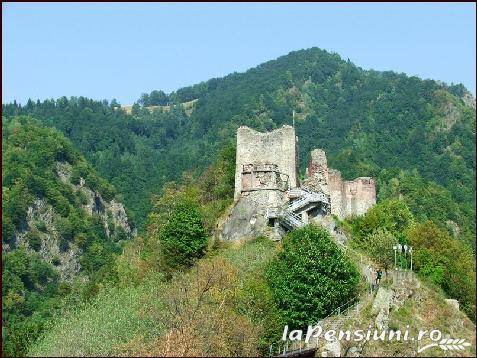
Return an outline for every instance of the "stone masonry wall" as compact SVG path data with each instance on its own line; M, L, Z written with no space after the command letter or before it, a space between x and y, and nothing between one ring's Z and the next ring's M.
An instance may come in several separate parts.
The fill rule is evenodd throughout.
M237 146L234 203L230 210L226 219L218 229L219 237L226 240L236 240L256 237L262 234L275 238L280 236L279 227L273 221L273 216L270 222L267 213L271 210L277 210L290 200L287 189L301 187L298 178L298 145L294 127L286 125L271 132L261 133L247 127L240 127L237 131ZM311 152L307 170L307 176L303 183L304 187L316 192L323 192L330 195L331 207L331 213L343 218L352 215L361 215L376 203L375 184L373 178L361 177L351 181L343 181L339 171L328 168L325 152L321 149L316 149Z
M312 189L316 191L321 191L325 193L325 194L329 194L328 183L328 178L329 174L328 171L327 160L325 152L321 149L315 149L311 151L306 174L308 178L310 178L308 186Z
M277 165L279 172L288 175L289 184L293 187L298 187L297 154L295 131L293 127L286 125L271 132L264 133L258 132L250 128L242 126L237 131L237 151L236 162L235 185L235 192L234 199L238 200L242 191L242 167L251 164L258 165L273 164Z
M367 177L359 177L352 181L345 181L341 179L341 174L338 170L330 169L329 172L329 185L331 205L331 213L336 215L340 218L347 217L353 215L363 215L371 207L376 203L376 199L375 182L373 178Z
M324 151L320 149L315 149L310 154L310 159L307 170L307 178L304 185L313 190L320 190L330 195L331 207L331 213L336 215L341 218L353 215L362 215L371 207L376 203L376 192L374 179L369 177L359 177L352 181L348 181L342 180L341 172L337 170L328 168L327 163L326 155Z

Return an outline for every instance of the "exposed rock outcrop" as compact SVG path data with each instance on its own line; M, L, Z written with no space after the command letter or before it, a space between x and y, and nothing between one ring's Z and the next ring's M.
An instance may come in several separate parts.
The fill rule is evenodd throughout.
M81 268L80 257L82 250L74 241L63 241L57 226L57 220L61 217L45 198L35 200L33 204L28 207L25 224L21 229L15 229L12 247L3 244L3 250L8 251L22 247L29 251L38 253L47 262L53 265L63 281L70 281L77 275ZM75 192L80 191L85 199L82 207L86 215L96 214L100 216L104 225L106 236L110 239L126 239L135 235L135 231L131 227L123 205L115 200L105 201L99 193L87 187L84 179L80 177L79 184L75 185L71 181L72 166L64 162L56 162L56 173L62 182L71 185Z
M458 311L460 310L458 309L460 309L458 300L454 299L445 299L445 302L451 306Z
M82 207L89 215L96 214L102 216L108 238L112 235L110 228L108 224L108 220L111 220L114 227L118 227L122 228L127 236L134 235L135 234L130 225L123 204L118 202L113 199L109 202L103 199L99 192L94 191L87 187L84 178L80 178L78 185L71 183L71 165L64 163L57 162L57 174L62 181L73 186L76 191L81 191L86 198L86 202Z
M30 251L37 251L44 260L54 266L63 281L71 281L77 274L81 268L79 258L81 251L76 245L71 245L66 249L61 250L60 243L60 235L55 226L54 222L57 215L52 206L47 203L45 199L38 199L28 208L26 222L27 227L24 230L15 232L15 248L23 247ZM33 247L29 239L29 235L38 235L40 247L38 249Z
M461 98L462 98L463 101L465 105L473 109L477 108L476 107L476 100L472 95L470 92L466 91Z
M255 238L261 235L266 235L272 239L276 238L277 233L275 227L268 227L267 216L267 208L277 206L277 203L285 202L285 194L275 191L253 191L255 192L246 193L233 207L228 218L221 227L219 235L221 239L235 240L242 239Z

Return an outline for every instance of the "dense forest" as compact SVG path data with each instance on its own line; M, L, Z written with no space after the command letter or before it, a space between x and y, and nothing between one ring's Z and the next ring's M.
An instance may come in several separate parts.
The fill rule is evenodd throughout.
M87 192L95 192L107 202L116 197L115 190L109 183L99 176L64 136L56 130L44 127L37 121L24 117L4 119L2 127L2 159L3 163L2 184L2 293L3 300L2 319L5 355L24 354L26 346L40 334L47 319L62 306L61 300L74 290L78 297L86 298L94 295L101 280L108 276L115 257L122 252L121 244L130 237L121 226L115 225L112 219L104 220L99 210L88 214L83 207L88 204ZM61 180L57 168L71 166L71 183ZM85 183L80 190L75 186L83 178ZM85 279L87 283L81 284Z
M451 230L448 221L458 225L459 235L472 245L475 231L475 105L466 100L469 94L462 85L447 86L437 82L390 72L365 71L334 54L315 48L292 53L249 70L181 89L168 95L160 91L142 95L138 103L158 105L152 110L138 104L133 106L131 116L119 109L117 102L96 101L81 97L29 102L22 106L15 103L3 105L4 116L30 115L64 133L103 177L110 181L123 196L132 217L139 227L143 227L144 219L151 208L151 194L158 194L163 183L179 178L182 172L194 168L200 172L213 161L220 149L234 142L236 127L246 125L263 131L292 123L292 111L296 111L296 128L299 139L301 170L306 166L308 151L319 146L328 153L330 166L339 169L347 179L370 175L378 178L380 195L389 196L403 195L417 215L424 216ZM188 112L179 104L196 99L192 112Z
M302 328L306 317L321 318L333 311L336 300L348 300L361 293L357 270L352 260L340 251L326 232L313 226L287 235L280 247L262 237L236 249L212 239L216 222L233 200L236 128L245 125L264 132L294 121L299 140L300 170L303 175L310 150L320 147L327 152L329 166L341 170L345 179L371 175L377 178L378 205L363 216L339 223L351 238L351 247L385 266L394 264L382 257L380 244L407 243L416 248L416 270L422 279L448 296L459 299L469 317L475 316L475 101L462 85L448 85L403 74L362 69L332 53L315 48L294 52L246 71L211 80L167 94L160 90L142 94L136 103L128 108L112 101L76 97L3 104L2 137L3 320L4 336L3 352L9 355L52 355L183 354L163 345L163 334L187 347L187 334L176 336L172 327L213 327L221 332L213 346L205 346L188 354L247 355L264 354L285 322ZM106 225L98 215L87 215L81 208L86 199L76 187L82 182L106 201L123 202L132 226L137 227L140 235L129 241L122 229ZM63 251L77 247L83 280L64 281L59 278L57 260L43 260L40 254L40 239L50 231L56 231ZM310 255L325 255L347 279L326 292L299 277L302 271L313 272L325 283L335 280ZM29 208L43 198L54 211L55 230L27 220ZM180 297L183 287L199 293L206 280L212 280L210 296L199 317L189 315L198 297ZM71 184L60 180L57 163L66 163L71 169ZM26 249L14 249L16 233L28 229ZM168 316L170 302L181 301L183 317ZM305 307L296 304L304 294L319 298ZM108 325L93 319L111 315L117 320ZM233 298L219 312L214 309L228 295ZM151 315L137 314L145 301ZM227 324L231 317L238 323L236 329ZM241 346L239 340L253 341L252 346ZM198 339L208 342L206 329ZM123 310L111 314L120 301ZM126 319L131 330L126 331L121 323ZM287 270L291 262L296 263L296 270ZM74 341L80 336L90 341Z

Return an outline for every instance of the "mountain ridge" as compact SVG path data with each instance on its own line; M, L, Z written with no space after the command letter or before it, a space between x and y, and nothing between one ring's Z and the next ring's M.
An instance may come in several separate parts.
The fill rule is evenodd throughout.
M439 206L446 208L448 220L455 222L471 247L475 233L475 105L463 85L448 86L437 82L387 71L363 70L338 56L316 48L292 52L242 73L235 73L180 89L167 96L172 110L151 112L137 104L130 115L114 109L118 103L99 102L80 97L32 102L24 106L12 104L2 106L5 115L28 114L61 131L71 140L100 173L118 188L139 227L143 226L145 216L151 208L150 197L159 193L165 182L178 179L184 171L205 169L216 156L220 149L234 142L235 130L242 124L263 132L293 122L292 117L296 113L296 131L301 140L299 146L301 169L303 173L307 154L313 147L321 147L329 153L329 164L342 172L345 179L371 174L378 179L378 198L380 189L392 185L391 180L401 175L416 176L418 181L434 185L439 197L448 198L430 206L437 207L428 219L435 218ZM196 100L192 113L186 113L179 103ZM387 190L390 195L409 197L409 192Z

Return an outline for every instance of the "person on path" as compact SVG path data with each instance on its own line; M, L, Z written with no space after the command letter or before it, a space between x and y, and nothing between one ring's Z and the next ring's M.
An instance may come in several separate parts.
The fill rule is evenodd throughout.
M376 285L377 287L380 283L382 277L382 273L383 273L381 269L380 267L376 273Z

